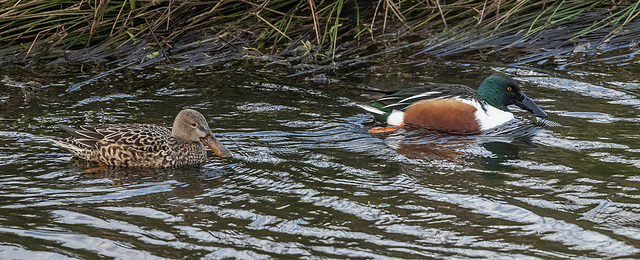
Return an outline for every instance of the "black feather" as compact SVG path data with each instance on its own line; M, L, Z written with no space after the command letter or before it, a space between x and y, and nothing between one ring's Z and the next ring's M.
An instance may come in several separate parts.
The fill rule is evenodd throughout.
M457 84L451 84L435 83L422 86L404 89L379 99L375 102L382 104L385 111L398 110L404 110L412 104L419 101L429 99L436 99L457 98L475 100L482 104L476 91L466 86Z

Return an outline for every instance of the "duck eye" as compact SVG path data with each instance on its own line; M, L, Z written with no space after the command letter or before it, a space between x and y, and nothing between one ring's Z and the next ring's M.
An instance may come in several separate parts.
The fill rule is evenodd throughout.
M191 126L195 128L196 126L197 128L197 123L191 123Z
M507 87L507 91L511 92L512 91L512 87Z

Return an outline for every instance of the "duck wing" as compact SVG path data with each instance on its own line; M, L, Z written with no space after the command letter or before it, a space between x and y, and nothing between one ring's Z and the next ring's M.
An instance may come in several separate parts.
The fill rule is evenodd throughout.
M375 101L383 106L377 108L387 111L398 110L404 110L412 104L419 101L429 99L442 99L455 98L473 100L477 101L478 103L482 103L476 91L466 86L458 84L446 84L439 83L435 84L432 84L404 89L389 95L387 95Z
M153 152L163 148L159 147L165 145L171 137L171 132L167 128L149 124L117 124L95 125L86 125L82 126L78 129L68 126L60 124L59 127L68 132L72 136L66 141L77 146L87 149L95 149L103 145L116 145L125 146L129 149L133 149Z

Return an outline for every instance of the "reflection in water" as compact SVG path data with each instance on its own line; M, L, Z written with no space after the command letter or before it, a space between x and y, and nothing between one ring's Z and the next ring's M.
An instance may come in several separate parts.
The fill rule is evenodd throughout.
M592 97L587 105L561 88L527 86L527 92L541 99L535 102L550 112L554 124L536 124L524 119L478 135L454 136L412 127L384 135L369 135L366 130L375 124L372 117L354 107L367 78L345 79L325 86L307 82L274 83L265 77L213 69L197 76L189 71L177 73L160 73L148 80L112 81L113 88L97 84L94 89L84 87L72 94L52 87L41 88L41 97L52 101L32 110L6 110L2 116L16 120L0 120L0 258L118 258L123 259L186 258L230 258L255 259L286 258L569 258L634 258L640 254L638 171L639 167L637 120L608 120L639 117L636 107L610 103L607 95ZM216 122L216 135L236 156L228 161L211 156L203 165L170 169L152 169L107 167L86 173L98 165L71 158L69 153L47 141L47 136L63 136L54 126L59 123L77 125L88 122L123 123L150 123L169 126L175 113L185 107L194 107ZM409 78L382 79L399 85L418 83ZM637 99L637 95L624 92L628 101ZM0 101L9 94L0 88Z
M500 142L488 142L481 145L493 155L489 156L485 156L481 157L481 164L483 169L490 171L498 171L506 169L503 164L508 161L511 160L519 159L520 150L521 150L520 146L514 145L510 143Z
M407 128L388 134L383 137L387 144L401 154L412 157L433 157L463 164L463 157L470 157L479 158L480 162L478 166L487 171L499 171L505 169L505 162L519 159L519 154L523 149L534 153L536 146L531 139L543 128L533 126L528 120L515 120L510 123L484 132L478 135L451 135L444 133L422 129L415 129Z

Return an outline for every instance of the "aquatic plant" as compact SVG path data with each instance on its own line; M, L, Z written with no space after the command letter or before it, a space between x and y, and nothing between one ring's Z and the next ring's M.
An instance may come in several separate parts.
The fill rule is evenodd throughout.
M424 46L424 51L442 49L437 55L455 54L471 47L486 44L497 44L498 39L506 47L539 40L543 32L563 26L573 28L556 32L564 42L577 41L606 29L606 34L597 40L605 42L623 33L622 27L632 22L640 12L639 2L607 0L562 1L540 0L531 1L475 0L388 0L368 1L346 0L323 1L305 0L266 0L262 1L240 0L152 0L148 1L130 0L94 0L80 1L60 0L0 1L0 57L3 62L67 56L69 50L87 49L95 61L100 60L111 54L138 46L148 48L134 58L141 60L151 52L159 51L163 59L171 62L168 52L178 43L188 46L205 46L213 53L229 49L241 53L243 48L249 48L265 54L284 54L303 45L307 54L312 47L314 54L334 60L353 52L354 47L389 42L407 36L418 36L420 40L411 43ZM340 53L341 46L346 46L344 52Z

